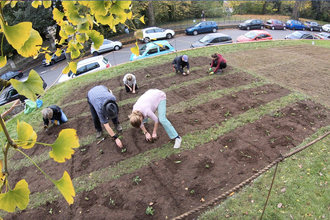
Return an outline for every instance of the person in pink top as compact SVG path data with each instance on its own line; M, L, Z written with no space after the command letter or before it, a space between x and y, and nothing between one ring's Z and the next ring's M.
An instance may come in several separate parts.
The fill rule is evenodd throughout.
M209 67L210 74L215 74L213 73L220 74L222 73L222 69L226 68L227 67L227 63L226 63L227 61L223 58L221 54L220 54L215 53L211 55L212 59L212 62L210 64L210 69ZM212 71L212 67L217 67L213 70L215 71Z
M157 139L157 132L158 124L161 123L168 135L171 139L175 139L175 143L174 148L179 148L181 145L181 138L171 123L166 117L166 95L163 91L156 89L150 89L143 94L137 101L134 105L132 113L129 117L132 126L136 128L141 128L145 135L147 141L151 141L153 139ZM143 124L148 120L149 116L154 122L154 128L151 136ZM158 110L158 118L155 114L156 110Z

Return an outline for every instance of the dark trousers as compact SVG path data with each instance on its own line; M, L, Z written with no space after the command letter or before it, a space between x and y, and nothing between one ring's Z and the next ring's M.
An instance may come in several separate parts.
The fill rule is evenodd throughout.
M227 64L223 62L221 62L219 68L219 69L223 69L227 67ZM211 67L216 67L218 63L217 62L216 60L214 63L213 61L213 66Z
M125 84L125 86L126 92L130 92L130 88ZM135 90L139 89L138 88L136 83L135 86ZM132 88L133 90L133 87Z
M182 63L182 66L175 64L173 64L173 65L176 70L180 70L180 67L182 69L187 66L187 63Z
M88 102L92 116L93 121L95 129L99 132L102 132L102 129L100 121L96 111L92 104L91 104ZM112 119L113 124L117 124L119 123L118 118L117 116L115 119Z

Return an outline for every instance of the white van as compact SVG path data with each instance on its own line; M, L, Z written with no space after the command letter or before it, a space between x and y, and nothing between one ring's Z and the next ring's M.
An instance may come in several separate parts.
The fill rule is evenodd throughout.
M67 74L62 74L58 82L61 82L66 81L79 75L80 75L97 71L105 69L111 67L111 65L108 60L108 59L103 56L96 56L94 57L89 58L79 61L77 64L77 70L75 74L71 71Z

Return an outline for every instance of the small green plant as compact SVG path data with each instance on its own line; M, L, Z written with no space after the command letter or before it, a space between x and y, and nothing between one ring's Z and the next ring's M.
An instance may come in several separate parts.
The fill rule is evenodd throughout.
M232 95L233 99L234 98L238 97L236 95Z
M310 107L306 107L306 110L310 109L308 108Z
M265 130L267 135L270 136L270 132L267 130Z
M149 215L154 215L155 208L154 210L153 207L148 206L146 210L146 214Z
M279 125L275 128L280 128L280 125Z
M260 93L258 92L253 92L254 95L258 95Z
M226 117L231 116L230 111L226 111L228 112L224 115Z
M173 81L172 84L175 84L177 82Z
M142 179L138 176L137 176L133 179L133 183L134 182L138 185L140 181L141 183Z
M79 150L82 152L86 151L85 147L84 149Z
M242 107L242 111L243 110L246 108Z
M240 151L242 156L249 158L250 158L252 157L245 154L241 151Z
M291 140L287 135L286 138L287 140Z
M174 163L181 163L181 161L174 161Z
M196 122L198 122L197 118L195 121Z
M233 140L229 139L229 143L230 142Z
M110 197L109 205L111 205L115 206L115 200Z
M191 189L190 194L194 194L195 192L196 191L192 190Z
M84 200L89 201L89 198L87 197L84 198L86 199Z
M311 122L310 122L311 125L315 124Z
M150 77L150 74L147 74L145 77L145 78Z
M273 142L277 139L273 138L268 141Z
M279 111L280 112L275 112L274 115L276 117L280 117L284 115L283 113Z
M293 130L292 126L291 129L292 130Z
M120 151L123 153L127 151L128 150L125 148Z
M52 214L53 214L52 208L50 208L49 213Z
M207 164L204 166L207 168L211 167Z

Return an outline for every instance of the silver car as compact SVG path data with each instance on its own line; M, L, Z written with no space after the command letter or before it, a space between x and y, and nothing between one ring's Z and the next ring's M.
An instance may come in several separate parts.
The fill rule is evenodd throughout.
M106 39L104 39L103 43L97 51L94 47L94 43L92 44L91 49L91 54L93 54L93 56L98 56L100 52L101 53L113 50L117 51L118 50L122 48L122 43L118 41L113 41Z

